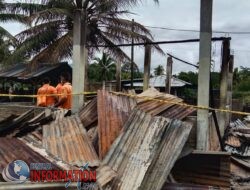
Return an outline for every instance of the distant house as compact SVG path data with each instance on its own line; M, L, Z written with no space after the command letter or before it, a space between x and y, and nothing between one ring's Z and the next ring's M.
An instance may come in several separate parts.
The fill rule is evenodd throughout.
M41 84L41 80L45 77L49 77L53 86L57 85L59 81L60 74L63 72L67 72L71 74L72 74L72 69L70 65L66 62L60 62L62 63L52 64L48 64L46 63L38 65L37 67L32 69L26 65L24 64L19 64L9 67L10 68L0 70L0 93L7 93L10 84L14 84L16 88L15 89L15 94L36 94L38 88ZM2 98L2 102L5 98Z
M163 92L165 91L166 81L166 75L161 75L150 78L149 84L151 88L152 87L159 89L162 93ZM171 93L176 95L180 94L180 90L187 86L189 86L192 84L182 80L175 77L172 77L171 82ZM143 79L134 79L133 87L134 87L137 92L142 91L143 87ZM129 80L123 80L122 83L122 88L126 89L130 88L131 85L131 81Z

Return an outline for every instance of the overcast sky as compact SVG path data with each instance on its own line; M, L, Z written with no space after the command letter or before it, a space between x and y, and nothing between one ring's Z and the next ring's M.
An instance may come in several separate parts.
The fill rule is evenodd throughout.
M132 17L138 22L140 22L147 26L152 26L172 28L183 29L190 29L199 30L200 22L200 0L160 0L160 5L155 5L152 0L147 0L144 4L132 10L132 11L138 15ZM250 32L250 1L242 0L214 0L213 11L213 31L230 31ZM250 57L250 34L246 35L220 34L214 34L213 36L222 37L220 36L232 37L231 47L235 56L235 66L237 67L241 66L250 67L249 61ZM199 59L199 43L192 43L188 44L174 44L161 45L163 50L192 63L196 64ZM157 29L151 29L156 41L161 40L178 40L194 38L199 38L199 33L170 31ZM212 43L212 58L215 62L215 70L219 71L221 60L221 42ZM184 65L178 61L174 61L174 72L176 73L181 71L194 70L192 66ZM166 62L166 58L155 54L152 57L152 68L160 64L165 67ZM139 63L141 69L143 66L143 51L137 49L136 56L136 62Z
M136 21L148 26L165 27L170 28L199 30L200 6L200 0L159 0L161 4L157 5L151 0L145 0L145 3L131 10L132 12L137 14L127 17L130 19L134 18ZM214 0L213 11L213 31L250 32L250 2L246 0ZM213 36L221 37L222 36L232 36L231 47L235 56L235 66L237 67L241 66L250 67L249 61L250 57L250 34L245 35L227 34L214 34ZM199 43L191 43L189 44L175 44L161 45L161 48L166 52L168 52L180 58L195 64L198 62L199 56ZM199 33L191 32L183 32L171 31L156 29L151 29L155 41L166 40L181 40L193 38L199 38ZM212 43L212 58L215 62L215 70L219 71L221 60L221 42ZM158 65L162 65L165 67L167 58L156 53L153 53L152 58L152 69ZM174 73L177 73L181 71L188 71L190 70L195 71L196 69L190 66L181 63L177 61L174 61ZM135 60L141 69L143 69L144 51L142 48L135 48ZM19 25L13 24L3 25L7 29L13 34L15 34L23 28ZM130 54L129 50L125 50L129 55Z

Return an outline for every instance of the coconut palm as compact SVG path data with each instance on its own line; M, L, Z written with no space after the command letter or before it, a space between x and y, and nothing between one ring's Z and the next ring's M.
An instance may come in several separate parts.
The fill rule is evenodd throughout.
M164 73L164 69L162 65L158 65L154 70L154 75L157 76L165 74Z
M89 79L95 81L101 82L102 81L112 80L115 79L116 67L114 60L106 53L103 53L101 58L97 57L94 59L94 63L90 64L89 67L88 73L89 75Z
M41 3L4 3L4 8L0 10L0 21L5 19L5 21L17 20L30 26L15 37L20 41L14 52L8 61L14 61L20 57L24 59L30 58L31 63L48 62L53 62L55 63L63 59L68 58L72 56L73 21L75 12L80 9L86 10L87 18L87 46L89 51L89 55L94 55L95 52L103 50L99 45L106 46L104 50L114 58L118 58L122 60L128 60L129 58L122 50L119 46L115 45L121 43L130 43L132 38L133 38L135 42L141 42L152 41L152 37L149 31L145 27L138 23L133 23L134 32L131 32L132 22L121 17L121 16L130 13L126 10L132 5L138 4L139 0L84 0L42 0ZM162 52L158 45L153 46L160 52Z
M17 44L17 41L14 36L13 36L6 30L2 27L0 25L0 63L4 63L4 60L8 58L9 57L11 53L10 51L10 47L14 48ZM6 65L1 64L1 68L2 67Z

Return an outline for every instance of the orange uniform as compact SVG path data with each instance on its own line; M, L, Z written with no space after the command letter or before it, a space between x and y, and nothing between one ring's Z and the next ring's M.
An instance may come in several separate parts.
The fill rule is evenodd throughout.
M67 82L67 83L64 84L61 89L61 93L59 93L63 95L59 95L59 100L60 98L64 98L66 99L64 103L60 106L58 107L65 109L71 109L72 105L72 86L71 84Z
M62 92L62 87L63 87L62 83L58 83L58 85L56 87L57 94L61 94Z
M37 101L37 105L40 106L45 107L49 106L53 106L55 104L56 100L56 99L55 95L52 95L52 94L56 94L56 88L53 88L55 87L48 85L50 84L45 84L40 88L38 90L37 96L38 94ZM51 95L52 96L47 96L45 95L50 95L51 93Z

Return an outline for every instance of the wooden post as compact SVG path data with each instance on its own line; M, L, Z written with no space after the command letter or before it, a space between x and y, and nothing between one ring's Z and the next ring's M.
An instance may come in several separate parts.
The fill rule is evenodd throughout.
M134 40L133 36L134 30L134 19L132 19L132 39L131 54L131 89L133 89L134 74Z
M171 94L171 86L172 74L172 70L173 60L171 56L170 55L167 59L166 75L166 93Z
M228 109L231 110L232 110L232 97L233 79L234 63L234 55L230 55L229 66L228 81L228 90L227 101ZM231 120L231 115L233 115L229 113L228 116L227 121L229 122L227 123L228 125Z
M209 96L210 79L211 57L211 49L212 27L212 12L213 0L204 1L206 0L201 0L200 19L200 42L199 65L198 88L198 105L202 106L209 107L209 100L210 94ZM197 112L197 149L200 150L206 151L208 148L209 117L209 110L203 110L199 109Z
M220 109L227 109L229 108L227 102L228 104L228 84L229 70L230 52L230 41L231 40L227 39L223 41L222 56L222 61L220 77ZM223 136L225 128L229 123L229 115L228 113L220 112L220 117L219 121L220 131Z
M73 93L76 94L84 92L85 82L85 67L86 63L87 51L85 46L86 42L86 13L83 9L76 10L74 17L73 38L73 89ZM72 110L73 112L77 112L82 105L83 107L84 100L83 96L80 96L76 95L78 96L73 96L73 105Z
M151 47L150 45L146 45L145 47L145 51L144 66L144 78L143 91L147 90L149 87L150 74L151 58Z
M119 59L116 64L116 90L117 92L121 91L121 62Z

